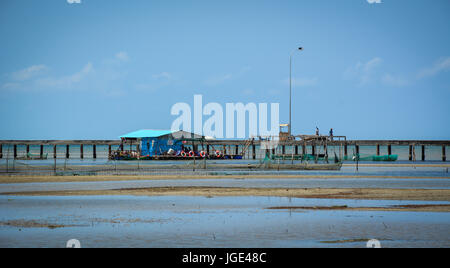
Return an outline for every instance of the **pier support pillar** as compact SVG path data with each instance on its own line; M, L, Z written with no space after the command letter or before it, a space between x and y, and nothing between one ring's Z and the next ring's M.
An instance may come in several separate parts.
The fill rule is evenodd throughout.
M84 146L82 143L80 146L80 159L84 159Z
M226 145L223 145L223 155L226 155L227 152Z
M26 152L27 156L26 156L27 158L30 152L30 145L26 145Z
M422 161L425 161L426 157L425 156L425 147L426 146L422 145Z
M66 159L69 159L70 157L70 145L66 145Z
M206 145L206 152L209 157L210 152L210 148L209 145Z
M306 144L303 144L302 147L302 154L303 156L306 155L307 151L306 146Z
M409 161L412 161L413 159L413 146L411 145L409 145Z
M256 147L253 143L252 148L252 157L254 161L256 158Z
M55 158L56 160L57 156L57 149L56 145L53 145L53 158Z
M295 149L295 153L293 154L298 155L298 147L296 144Z
M112 152L112 147L110 144L108 147L108 158L111 156Z
M445 162L446 162L446 147L444 144L442 147L442 161Z
M312 146L312 155L315 156L316 154L316 146L314 143Z
M286 147L284 144L282 147L282 155L284 156L286 153Z
M346 143L344 146L344 157L347 158L348 156L348 147Z
M40 145L40 159L43 159L44 150L44 146L42 145Z
M239 155L239 146L237 145L235 145L235 155Z
M96 159L97 157L96 149L96 145L94 143L93 148L93 158Z
M355 145L356 154L358 155L360 151L359 149L359 145Z
M15 143L13 146L13 154L15 160L17 157L17 146Z
M276 153L276 149L274 147L272 150L272 155L275 155Z
M376 149L376 155L379 156L380 156L380 146L381 145L377 144Z
M3 148L1 143L0 146L0 159L3 158Z
M390 145L388 145L388 155L392 155L392 146Z

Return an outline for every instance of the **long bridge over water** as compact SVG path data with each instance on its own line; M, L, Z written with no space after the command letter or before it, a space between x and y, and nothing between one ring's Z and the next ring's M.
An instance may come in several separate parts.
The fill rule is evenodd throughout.
M349 146L354 150L354 153L359 154L361 146L371 146L375 148L373 154L380 155L382 146L387 148L387 154L391 156L394 147L401 146L405 146L409 147L409 155L408 159L411 161L416 160L416 148L420 148L417 154L421 156L418 160L426 161L427 150L431 147L439 147L441 151L441 161L447 161L446 152L446 147L450 147L450 140L344 140L328 140L325 145L318 139L300 140L280 141L278 147L280 154L288 156L292 154L299 155L300 149L302 154L306 154L309 148L311 154L315 155L318 147L325 146L338 146L342 148L344 156L349 156ZM0 159L6 157L5 146L12 147L12 155L15 160L21 153L26 154L30 152L30 146L39 146L39 154L41 158L44 154L44 146L53 146L53 153L49 155L54 158L58 158L57 147L65 146L65 158L71 158L71 146L79 146L79 157L82 159L88 154L84 152L84 146L91 146L90 154L92 154L92 158L97 158L97 146L108 146L108 152L110 155L114 146L138 146L140 145L125 142L118 140L0 140ZM260 148L263 141L256 139L250 140L208 140L202 143L190 145L199 146L208 153L212 150L217 149L222 150L225 154L236 155L247 153L247 159L257 159L257 148Z

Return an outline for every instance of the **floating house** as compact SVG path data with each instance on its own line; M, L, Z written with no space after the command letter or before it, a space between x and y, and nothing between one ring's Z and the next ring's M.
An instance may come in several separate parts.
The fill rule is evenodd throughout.
M205 139L203 136L184 131L158 130L139 130L120 136L122 141L132 144L133 143L139 145L137 151L136 150L137 157L148 157L152 158L158 156L175 156L184 151L185 145L189 144L193 146L194 142L201 142ZM196 151L193 147L192 150Z

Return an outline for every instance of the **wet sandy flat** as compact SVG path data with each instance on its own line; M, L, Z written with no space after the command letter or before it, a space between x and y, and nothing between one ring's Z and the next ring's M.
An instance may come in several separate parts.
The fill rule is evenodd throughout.
M36 196L89 196L112 195L149 196L204 196L208 197L227 196L269 196L280 197L303 198L330 199L345 199L368 200L417 200L440 201L450 201L450 190L434 190L412 189L331 189L313 188L297 189L275 188L249 188L215 187L197 187L190 186L186 187L163 187L141 188L126 188L109 190L49 191L40 191L18 192L3 193L3 195Z
M364 247L369 239L379 239L383 247L450 247L450 214L443 212L413 212L340 210L326 209L315 210L310 208L315 206L328 207L369 208L402 206L449 205L449 202L415 201L344 200L340 199L309 199L278 197L223 197L155 196L66 196L62 197L40 196L0 196L1 216L0 223L0 247L64 247L68 239L79 239L82 247ZM283 207L297 207L297 209L268 209L272 206Z
M365 247L368 239L379 239L383 247L450 247L450 177L442 166L377 166L369 165L356 172L350 165L337 172L315 172L268 174L247 174L235 173L216 175L187 174L183 175L138 175L134 176L112 175L86 176L0 176L0 247L64 247L68 239L78 239L83 247Z
M450 189L450 179L431 178L425 179L367 178L244 178L236 177L234 178L174 179L168 178L164 179L132 180L102 181L68 182L48 182L16 183L0 184L0 193L15 192L46 191L58 191L105 190L114 190L126 188L176 187L222 187L253 188L285 188L289 189L304 188L325 188L348 189L355 188L404 189Z

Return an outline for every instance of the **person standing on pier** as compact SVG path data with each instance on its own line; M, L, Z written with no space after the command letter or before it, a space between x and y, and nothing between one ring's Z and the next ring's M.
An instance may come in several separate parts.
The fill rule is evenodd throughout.
M319 136L319 129L316 125L316 136Z
M331 128L329 132L330 140L333 141L333 128Z

